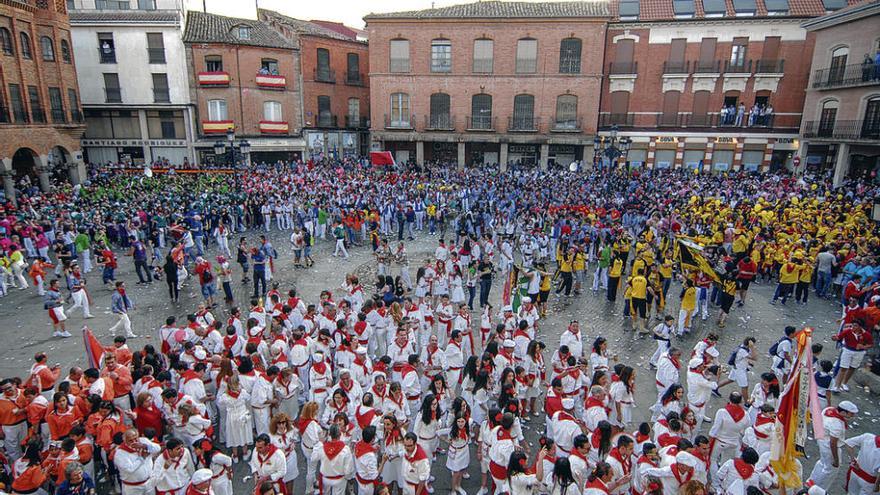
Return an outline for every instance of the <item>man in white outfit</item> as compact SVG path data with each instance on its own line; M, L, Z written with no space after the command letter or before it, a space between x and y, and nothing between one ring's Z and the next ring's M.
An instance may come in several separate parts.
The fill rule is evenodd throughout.
M825 437L817 441L819 448L820 458L816 463L809 477L815 484L827 490L830 482L834 477L840 465L840 449L844 443L848 420L852 419L858 412L857 406L849 401L842 401L839 405L825 408L822 413L822 419L825 432Z
M255 482L258 487L264 483L269 483L273 485L276 493L285 493L285 489L283 479L287 472L287 462L284 451L276 447L272 442L268 434L261 434L255 440L255 448L249 463Z
M865 433L845 441L844 446L849 454L854 460L850 465L846 478L847 482L846 490L849 495L869 495L880 492L880 436L872 433ZM856 456L855 449L859 449Z
M161 451L160 446L140 436L136 429L129 429L124 433L122 445L114 452L114 463L118 471L122 486L122 495L150 495L154 492L154 488L150 482L154 466L153 457Z
M712 440L710 454L710 475L714 479L720 466L737 455L740 450L743 433L751 425L745 410L742 406L743 398L739 392L732 392L729 396L727 405L717 410L709 435Z
M340 440L340 431L338 425L332 424L328 431L328 440L320 443L312 450L311 461L319 463L320 477L320 493L330 495L344 495L347 485L347 480L354 472L354 464L352 452L346 443Z

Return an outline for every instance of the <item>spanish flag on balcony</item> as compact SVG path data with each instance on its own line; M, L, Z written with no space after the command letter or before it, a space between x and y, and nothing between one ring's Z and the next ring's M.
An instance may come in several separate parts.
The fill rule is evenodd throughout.
M700 271L709 276L714 282L721 282L720 276L703 254L703 248L692 241L680 236L676 245L676 249L678 253L677 257L682 268L695 271Z
M824 438L825 434L821 418L821 413L814 373L812 347L812 328L807 327L796 333L794 337L797 347L793 366L785 381L779 401L774 433L771 439L771 466L778 476L780 487L796 489L803 485L800 475L802 471L797 459L803 456L808 424L812 422L813 436L816 440Z

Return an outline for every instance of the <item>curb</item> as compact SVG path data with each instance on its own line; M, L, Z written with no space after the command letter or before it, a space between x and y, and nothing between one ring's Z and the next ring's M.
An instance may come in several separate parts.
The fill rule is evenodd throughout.
M876 396L880 396L880 376L876 375L865 368L858 368L853 375L852 380L860 386L868 389L871 395Z

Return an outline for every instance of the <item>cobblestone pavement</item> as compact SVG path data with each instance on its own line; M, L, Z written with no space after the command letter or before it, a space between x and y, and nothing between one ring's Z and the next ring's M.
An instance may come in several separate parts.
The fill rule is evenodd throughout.
M88 275L95 319L84 320L78 310L67 322L73 338L63 340L51 337L51 324L33 287L26 291L13 290L6 298L0 299L0 321L4 323L0 344L0 376L21 376L27 373L35 351L47 351L51 362L60 363L65 371L72 365L85 365L84 349L79 330L86 322L104 344L112 342L108 329L115 321L109 309L111 292L100 285L100 273L94 271ZM779 337L785 324L815 327L814 341L825 344L824 359L833 359L834 345L829 338L836 330L837 306L827 301L811 300L806 307L794 304L771 306L769 301L774 285L753 284L745 308L734 308L725 330L716 328L717 308L709 320L696 322L692 335L672 342L687 353L704 334L713 330L720 334L719 348L723 361L745 336L753 335L758 339L760 362L750 376L750 385L757 383L760 372L770 366L765 350ZM547 345L547 362L569 320L578 319L585 334L585 348L600 334L608 339L610 352L637 370L637 407L633 418L636 423L650 419L648 408L656 398L653 371L648 368L648 360L657 346L651 338L636 336L622 316L622 299L615 304L607 303L603 293L594 296L588 289L583 295L566 298L553 298L548 316L540 321L539 336ZM320 290L338 288L348 272L357 272L368 289L373 279L374 264L369 247L353 247L349 259L332 257L333 241L319 241L313 250L314 266L307 269L294 269L288 234L272 230L270 237L280 256L276 263L276 278L284 291L295 286L307 301L315 301ZM173 305L168 302L166 285L161 280L148 286L138 285L131 260L121 255L118 280L125 280L136 308L131 314L133 330L140 337L129 342L135 350L148 342L158 346L155 332L169 315L176 315L181 322L200 300L191 278L181 290L181 304ZM868 393L852 384L854 389L844 397L854 401L862 411L850 426L848 436L877 430L879 413ZM407 243L412 266L433 255L437 237L422 235L415 241ZM450 480L444 455L438 454L432 473L436 476L435 493L448 493ZM532 456L536 453L536 441L543 429L543 418L529 420L524 427ZM480 477L475 455L472 450L470 476L463 484L469 494L478 492ZM235 471L235 493L250 493L252 485L241 480L247 473L246 465L238 464ZM235 303L247 308L252 289L235 282ZM495 277L490 300L496 308L500 307L502 281ZM808 459L803 461L807 475L817 457L817 449L812 441L807 449ZM677 314L679 288L675 284L670 290L669 310ZM305 461L300 457L300 476L295 485L297 494L304 488ZM713 398L706 413L710 416L725 403L722 399ZM842 491L843 472L833 484ZM253 243L258 234L252 230L246 234ZM216 245L208 251L213 264ZM225 318L224 309L214 316ZM732 390L728 385L723 395Z

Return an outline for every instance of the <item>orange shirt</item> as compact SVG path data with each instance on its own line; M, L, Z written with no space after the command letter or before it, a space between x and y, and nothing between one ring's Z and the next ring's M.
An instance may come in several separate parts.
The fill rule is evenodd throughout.
M40 465L28 466L23 473L15 478L12 484L12 489L17 492L24 493L28 493L40 488L45 482L47 478Z
M112 371L116 373L116 378L112 380L114 394L113 399L127 395L132 390L132 378L130 372L127 367L117 364ZM109 378L111 372L108 368L104 368L101 373L101 376Z
M96 434L95 443L100 446L107 452L113 444L113 436L118 431L124 431L125 426L112 415L106 418L98 425Z
M72 462L80 462L76 459L66 457L62 457L62 459L58 462L57 467L57 474L55 484L57 486L64 482L65 478L65 472L66 466Z
M53 369L43 364L37 364L32 369L32 376L36 376L39 380L39 387L42 392L45 392L54 389L56 382L60 376L60 368Z
M80 418L78 411L72 407L68 407L67 412L59 412L52 410L47 410L46 419L52 440L59 440L68 436L74 422Z
M82 438L76 445L79 456L79 462L84 465L88 464L92 460L94 453L94 446L91 441L87 438Z
M48 406L48 402L43 396L36 396L25 408L29 424L33 426L39 426L44 421Z
M86 416L84 427L87 433L94 438L98 437L97 436L98 427L104 419L99 413L95 413L90 415Z
M4 396L0 396L0 425L6 425L6 426L18 424L27 419L27 415L24 406L24 396L19 390L16 397L10 400L10 399ZM18 413L13 413L13 409L19 409Z

